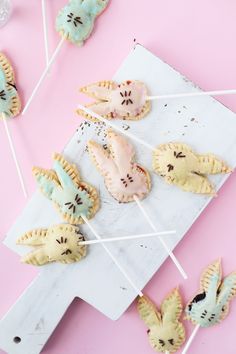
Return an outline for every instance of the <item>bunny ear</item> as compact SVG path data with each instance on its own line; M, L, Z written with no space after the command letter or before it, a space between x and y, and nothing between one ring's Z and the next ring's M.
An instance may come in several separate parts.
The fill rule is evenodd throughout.
M45 247L42 247L26 255L21 258L21 262L37 266L43 265L50 262L49 258L46 254L44 248Z
M33 246L39 245L43 245L45 241L45 238L47 234L48 230L46 229L35 229L24 234L19 238L17 239L16 244L27 245L35 245Z
M199 171L197 172L204 174L211 174L228 173L232 172L232 169L226 164L215 156L211 154L206 154L204 155L198 155L199 167Z
M162 321L160 313L157 310L154 304L145 296L139 298L137 308L140 316L143 321L144 321L148 328L151 328L155 326L159 326L160 325Z
M168 322L173 322L178 320L183 310L182 301L180 294L177 288L176 288L165 298L161 306L161 310L163 321L164 324Z
M54 162L53 167L57 175L57 177L62 187L62 188L70 186L77 186L80 182L80 177L79 172L74 164L71 164L67 161L66 161L62 155L55 153L53 157Z
M82 3L82 7L84 8L86 12L95 16L99 15L106 7L108 4L109 0L84 0Z
M51 199L52 197L53 192L58 188L59 184L59 182L56 175L54 171L50 170L45 170L41 168L37 167L33 167L32 171L35 178L42 192L47 198Z
M227 314L230 300L234 297L236 296L236 272L234 272L232 273L226 277L224 279L218 291L218 295L217 304L221 306L222 306L223 314L223 319Z
M100 100L108 101L109 99L109 97L112 91L116 85L113 81L99 81L99 82L88 85L81 88L80 87L80 92L81 92L92 98Z
M89 141L87 145L88 145L88 150L89 154L96 166L98 170L104 178L109 173L115 173L117 172L116 167L109 154L101 145L93 141Z
M212 296L217 293L217 289L218 289L221 282L222 275L221 262L219 259L209 265L203 272L201 276L200 281L201 290L207 293L212 293Z
M122 135L118 135L118 134L111 130L108 130L107 135L108 133L108 142L112 157L118 169L121 174L126 171L130 169L131 166L134 159L135 153L134 149L132 144L127 141Z

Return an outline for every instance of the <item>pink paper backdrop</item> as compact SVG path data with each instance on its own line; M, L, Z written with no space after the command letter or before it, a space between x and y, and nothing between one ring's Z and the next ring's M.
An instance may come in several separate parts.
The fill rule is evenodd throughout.
M79 122L74 112L77 103L84 98L77 93L80 85L102 79L109 79L129 52L135 39L194 81L204 89L236 88L236 51L235 47L236 29L235 23L236 5L235 0L148 0L144 1L132 0L111 0L111 5L98 21L95 33L82 49L66 44L32 106L26 115L12 120L10 126L23 170L29 194L34 192L35 186L31 173L32 165L50 166L51 152L60 151L73 134ZM210 262L221 255L225 274L236 268L235 246L236 177L234 173L222 189L218 197L213 201L175 251L177 256L189 275L189 280L184 282L170 260L165 263L146 288L145 292L159 304L162 299L174 286L179 285L185 301L197 290L200 271ZM79 300L75 300L44 349L43 354L144 354L150 354L154 352L148 344L145 327L139 318L134 303L118 322L112 322L85 303ZM40 0L12 0L14 7L12 18L5 28L0 30L0 50L4 51L12 60L17 70L18 85L24 104L45 65L45 61ZM0 124L0 140L1 144L0 161L1 170L0 185L1 208L0 219L0 240L4 239L6 233L26 203L20 188L2 124ZM17 298L36 275L37 269L19 263L19 257L4 246L0 244L0 317L2 317ZM235 354L236 301L232 304L229 316L221 325L200 331L190 350L192 354L222 353L227 354ZM59 39L54 30L55 17L59 9L65 4L65 0L48 0L49 38L52 53ZM236 112L236 103L235 96L227 96L220 101ZM186 323L188 337L193 329L192 325Z

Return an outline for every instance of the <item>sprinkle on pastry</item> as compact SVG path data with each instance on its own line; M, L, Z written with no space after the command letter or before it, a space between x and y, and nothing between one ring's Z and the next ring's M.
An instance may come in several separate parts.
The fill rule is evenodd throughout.
M126 81L120 84L113 81L103 81L81 88L81 91L92 98L96 100L94 103L86 105L86 107L107 119L139 120L149 113L151 106L150 101L146 99L148 92L147 87L142 82L133 80L134 81ZM77 113L93 121L97 120L82 110L77 110Z
M180 321L180 317L183 310L181 297L178 289L174 289L164 300L161 306L160 312L157 308L146 296L139 299L138 302L138 311L141 318L144 322L148 328L148 337L151 345L155 351L163 353L169 352L170 353L174 353L181 347L185 340L185 330L183 325Z
M70 0L66 6L61 9L56 19L56 29L60 34L60 35L78 46L82 46L84 42L91 34L93 30L95 20L98 15L108 6L109 0Z
M186 318L196 325L200 325L202 327L209 327L214 325L224 320L228 313L229 309L229 304L232 299L236 294L236 271L227 276L222 280L222 276L221 261L217 260L209 265L202 274L200 281L200 287L199 291L189 302L186 307Z
M120 202L133 202L135 194L140 199L142 199L149 193L151 186L149 173L142 167L135 162L135 152L133 147L123 136L118 134L111 130L108 130L107 138L108 140L108 147L106 150L99 144L93 141L88 142L88 148L89 154L98 170L104 178L106 187L113 197Z
M215 156L211 154L200 155L194 152L188 145L180 143L169 143L158 146L153 153L153 168L155 172L165 179L167 183L176 185L185 191L194 193L214 195L215 191L214 187L210 182L207 176L209 174L214 174L229 173L233 171L222 161Z
M46 170L36 167L33 168L33 173L42 192L46 197L52 201L65 221L72 224L80 224L84 222L80 215L85 215L88 219L92 218L99 208L99 198L96 189L85 182L81 181L79 173L76 166L65 160L61 154L55 154L53 158L54 159L53 170Z
M20 112L21 108L21 104L19 96L17 90L15 82L15 77L13 69L9 61L3 53L0 53L0 119L3 113L7 117L13 117L17 116Z
M37 229L26 233L17 240L17 244L31 246L35 247L35 250L26 255L22 257L22 262L38 266L43 265L50 262L71 263L79 261L86 256L87 246L85 245L78 245L78 243L84 240L84 236L80 232L78 226L67 225L65 224L61 224L59 225L50 227L49 229Z

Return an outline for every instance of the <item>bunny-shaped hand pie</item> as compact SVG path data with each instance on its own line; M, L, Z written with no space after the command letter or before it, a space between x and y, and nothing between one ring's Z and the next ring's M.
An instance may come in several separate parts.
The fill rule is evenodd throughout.
M109 0L70 0L69 2L59 13L56 20L56 30L64 37L73 43L79 46L82 46L84 41L89 37L93 29L95 20L98 15L105 9L108 4Z
M6 57L3 53L0 53L0 118L2 113L4 113L6 117L14 117L20 113L21 108L21 104L20 100L15 84L15 77L13 69L11 65Z
M41 190L47 198L53 201L59 212L65 221L72 224L80 224L84 222L81 215L85 215L88 219L92 218L99 208L99 198L96 189L88 184L81 181L79 173L75 165L68 162L59 154L55 154L53 158L54 160L53 170L46 170L36 167L33 168L33 173Z
M149 173L142 167L136 163L134 161L135 152L133 147L123 136L119 135L111 130L108 130L107 136L108 142L108 152L100 145L91 140L88 144L88 151L97 168L105 180L106 187L113 197L120 202L133 202L135 194L140 199L142 199L149 193L151 185Z
M96 102L85 106L91 109L91 110L107 119L139 120L149 113L151 106L150 101L146 99L148 94L146 86L141 81L126 81L120 84L113 81L102 81L100 82L83 87L80 91L97 100ZM77 113L92 121L96 121L96 119L82 110L78 109Z
M26 233L17 240L17 244L22 245L27 245L36 247L36 250L28 254L21 259L22 262L38 266L43 265L50 262L71 263L79 261L86 256L87 246L85 245L79 245L79 242L83 241L84 239L83 235L81 235L78 227L64 224L59 225L50 227L49 229L37 229Z
M147 297L143 297L138 300L138 310L141 318L145 323L148 327L148 335L150 343L154 350L158 352L164 353L166 352L173 353L177 351L185 341L185 330L183 324L179 321L181 314L183 310L181 297L179 293L178 289L174 289L164 300L161 306L161 310L159 312L156 307Z
M220 322L227 316L229 309L229 304L231 300L236 294L236 272L234 272L229 275L222 281L221 261L217 260L208 266L204 271L201 277L200 282L200 290L198 294L190 301L186 307L186 318L191 321L196 325L200 325L202 327L209 327L214 325Z
M157 147L153 154L153 168L155 172L165 179L167 183L176 185L185 191L202 194L215 194L214 186L211 184L206 175L211 174L229 173L233 171L222 161L213 155L211 154L199 155L193 152L188 145L181 143L167 143Z

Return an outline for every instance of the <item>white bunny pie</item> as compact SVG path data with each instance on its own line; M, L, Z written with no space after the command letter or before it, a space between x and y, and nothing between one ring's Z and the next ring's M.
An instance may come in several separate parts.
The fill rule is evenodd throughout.
M79 242L83 241L84 237L77 226L68 225L64 224L53 226L48 229L37 229L30 231L26 233L17 240L17 244L22 245L27 245L35 247L35 250L26 255L21 258L22 262L38 266L41 265L52 262L69 263L77 262L86 256L87 249L87 245L79 245Z
M98 170L104 178L106 187L113 197L120 202L133 202L135 194L139 199L143 199L149 192L151 187L149 172L134 161L135 157L135 152L133 146L121 135L119 135L111 130L109 130L107 135L108 149L106 150L99 144L93 141L88 142L88 151Z
M183 325L180 321L180 317L183 310L181 297L179 293L178 289L174 289L164 300L161 306L160 312L157 308L147 297L143 297L138 300L138 311L142 320L144 321L148 328L148 331L147 331L150 343L154 350L158 352L165 353L167 352L172 353L176 352L182 345L185 340L185 330Z

